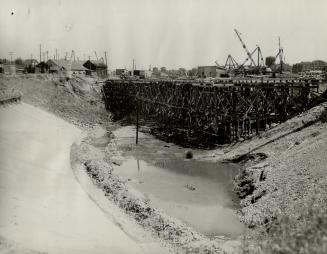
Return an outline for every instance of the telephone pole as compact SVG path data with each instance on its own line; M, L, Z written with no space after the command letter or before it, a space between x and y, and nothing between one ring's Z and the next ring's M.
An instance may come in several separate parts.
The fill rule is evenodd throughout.
M105 50L104 55L105 53L105 57L106 71L106 75L108 75L108 68L107 57L107 53Z
M12 57L14 53L13 52L9 52L10 57L11 59L11 63L13 63L13 61Z
M41 51L42 53L41 45L40 43L39 47L39 51L40 63L42 60L42 56Z

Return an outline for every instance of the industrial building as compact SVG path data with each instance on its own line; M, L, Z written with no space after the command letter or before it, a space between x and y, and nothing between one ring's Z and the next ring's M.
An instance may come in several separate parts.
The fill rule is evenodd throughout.
M308 62L301 62L293 65L292 70L293 73L307 72L314 71L326 71L327 69L327 63L321 60L314 60L316 61Z
M86 74L90 75L95 74L99 77L102 78L106 78L108 73L107 70L107 66L104 62L97 60L88 60L82 65L87 69Z
M198 76L201 78L210 78L208 77L214 78L221 77L221 76L226 74L226 71L222 68L217 67L219 66L198 66Z

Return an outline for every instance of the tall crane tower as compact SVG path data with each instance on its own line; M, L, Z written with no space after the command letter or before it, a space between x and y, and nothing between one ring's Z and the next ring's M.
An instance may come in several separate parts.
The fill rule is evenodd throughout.
M231 71L234 70L239 67L239 65L233 57L229 54L226 60L224 67L227 71Z
M246 62L249 58L251 61L251 65L252 63L255 67L256 65L256 64L252 57L252 55L247 48L244 42L241 37L241 33L238 30L234 29L235 32L242 45L242 46L246 52L247 56Z
M280 36L278 39L278 43L279 49L278 53L275 58L275 60L278 56L279 57L280 63L280 72L282 75L283 67L283 58L284 54L283 49L281 46L280 40Z

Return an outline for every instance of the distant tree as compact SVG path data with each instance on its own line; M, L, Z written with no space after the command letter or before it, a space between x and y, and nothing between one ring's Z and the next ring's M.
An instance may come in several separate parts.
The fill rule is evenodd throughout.
M168 70L167 73L169 76L169 77L173 78L177 78L179 75L178 70L170 69L172 70Z
M23 63L23 60L21 58L17 58L15 61L15 64L20 65L24 64Z
M153 67L152 70L153 73L158 74L160 72L158 67Z
M189 76L196 77L198 74L198 69L196 68L191 68L193 69L189 70Z
M178 75L181 76L186 76L187 74L186 69L184 68L179 68L178 71Z
M276 58L272 56L267 56L269 57L266 57L265 61L265 65L270 68L275 62Z
M161 72L166 73L167 73L167 68L165 67L161 67L160 70Z

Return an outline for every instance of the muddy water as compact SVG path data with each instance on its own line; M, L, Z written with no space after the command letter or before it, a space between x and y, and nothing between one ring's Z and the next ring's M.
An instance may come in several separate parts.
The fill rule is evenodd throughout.
M115 136L114 141L119 148L120 154L114 158L115 163L114 169L117 174L128 180L127 184L141 192L149 199L153 206L161 209L168 214L181 220L188 225L209 236L224 235L224 236L235 237L242 233L243 227L238 218L236 213L239 201L232 191L232 180L238 172L239 168L236 164L219 164L211 162L205 162L194 159L185 159L185 149L153 138L152 136L142 133L140 135L139 145L135 146L135 130L131 127L123 127L113 132ZM194 151L195 156L202 151Z

